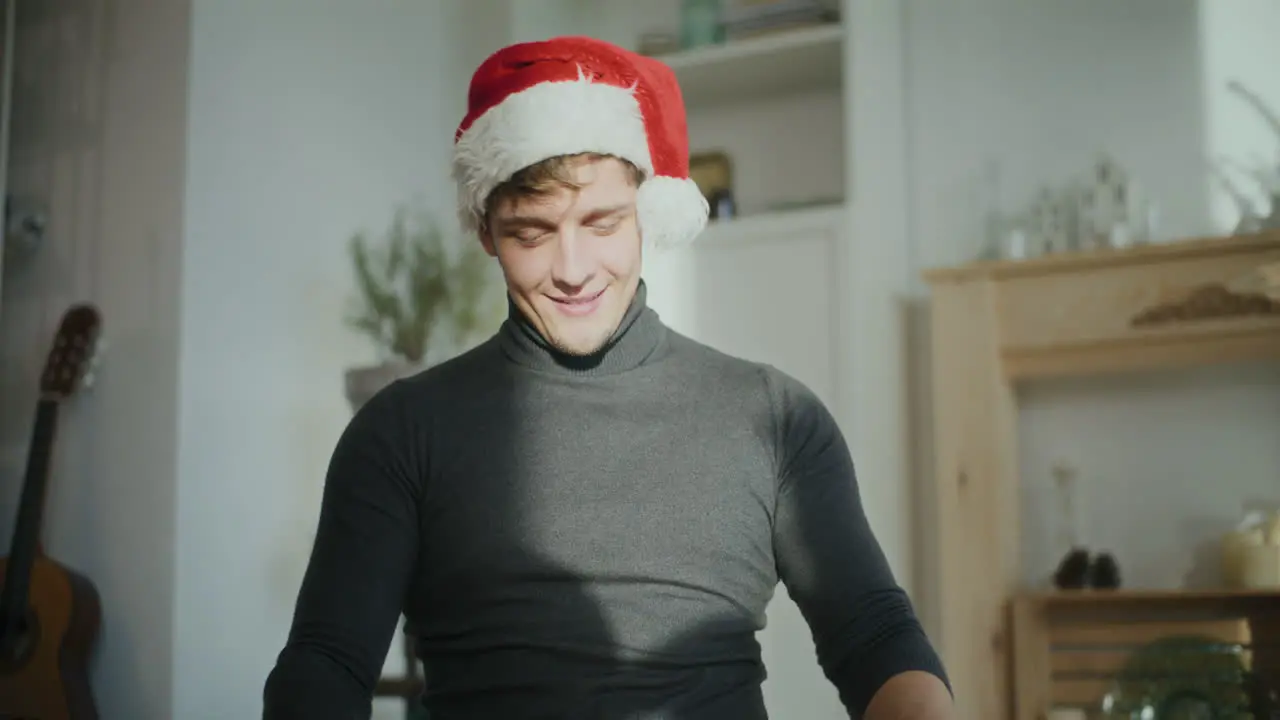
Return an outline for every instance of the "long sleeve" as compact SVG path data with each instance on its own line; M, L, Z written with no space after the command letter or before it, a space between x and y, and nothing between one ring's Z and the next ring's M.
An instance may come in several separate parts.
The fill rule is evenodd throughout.
M923 631L905 592L897 584L880 546L867 521L849 451L835 420L817 397L799 382L775 370L771 375L780 484L775 512L774 545L779 575L811 628L820 664L852 717L861 717L875 692L894 675L911 670L926 671L948 683L940 660Z
M316 539L297 601L288 641L266 683L264 693L264 720L351 720L370 716L372 693L389 649L417 556L418 532L416 450L409 424L397 408L395 388L389 388L363 407L345 430L334 451L326 477Z

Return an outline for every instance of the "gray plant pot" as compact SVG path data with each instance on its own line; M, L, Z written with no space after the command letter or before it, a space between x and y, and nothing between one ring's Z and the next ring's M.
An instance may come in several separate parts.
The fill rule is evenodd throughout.
M354 412L384 388L399 379L413 375L425 369L424 365L412 363L401 360L389 360L377 365L352 368L345 371L345 394Z

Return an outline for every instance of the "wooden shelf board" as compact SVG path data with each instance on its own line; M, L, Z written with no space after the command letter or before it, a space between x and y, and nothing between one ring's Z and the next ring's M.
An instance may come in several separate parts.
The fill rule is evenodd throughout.
M710 221L704 233L694 242L703 245L736 244L747 242L775 240L799 233L839 229L848 223L847 207L841 204L809 207L740 216L732 219Z
M1023 599L1040 604L1059 607L1136 603L1162 603L1167 604L1190 603L1208 603L1242 601L1246 602L1261 601L1280 601L1280 587L1263 589L1212 588L1204 589L1124 589L1112 591L1098 590L1056 591L1031 592L1023 595Z
M1260 234L1241 236L1196 238L1172 242L1137 246L1121 250L1102 250L1062 253L1019 261L1007 260L976 262L958 266L928 270L923 275L929 283L951 283L980 278L1000 279L1081 271L1098 267L1118 267L1155 261L1227 255L1233 252L1252 253L1271 247L1280 247L1280 231L1268 231Z
M1005 347L1000 351L1006 377L1016 381L1034 379L1187 368L1258 360L1264 358L1280 361L1280 316L1210 319L1183 322L1169 327L1138 329L1125 339L1100 342L1049 345L1036 347Z
M822 89L840 89L843 73L843 44L845 33L843 25L835 23L794 30L656 57L675 71L687 106L693 107Z
M1272 262L1260 266L1233 281L1228 288L1236 292L1264 294L1276 301L1280 301L1280 262Z

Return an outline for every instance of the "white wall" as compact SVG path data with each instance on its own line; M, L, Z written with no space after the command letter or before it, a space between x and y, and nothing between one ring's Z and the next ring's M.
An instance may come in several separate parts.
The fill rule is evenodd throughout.
M1280 140L1260 116L1237 96L1227 93L1226 82L1237 79L1262 97L1274 113L1280 114L1280 47L1275 38L1275 28L1280 27L1280 3L1275 0L1240 0L1231 4L1202 0L1199 4L1199 39L1202 51L1201 85L1206 104L1204 118L1206 135L1205 156L1207 160L1227 156L1246 163L1256 160L1270 162L1273 169L1280 173ZM1215 194L1212 209L1212 225L1220 230L1231 229L1237 220L1236 206L1221 192ZM1251 189L1242 181L1242 189Z
M0 316L0 533L8 547L37 394L36 386L59 317L70 303L86 300L97 303L104 313L109 346L96 387L64 410L56 451L45 533L45 550L93 580L99 589L104 617L93 677L104 717L172 718L172 699L175 463L179 266L182 231L188 11L186 2L26 0L20 3L9 189L49 206L47 241L33 257L7 257Z
M355 229L383 229L397 203L419 196L445 214L454 205L447 158L462 101L446 85L453 56L441 3L200 0L193 11L182 320L177 562L175 604L175 716L186 718L250 717L260 712L261 685L283 643L310 546L328 455L350 415L340 388L344 368L372 360L372 347L340 325L350 285L345 243Z

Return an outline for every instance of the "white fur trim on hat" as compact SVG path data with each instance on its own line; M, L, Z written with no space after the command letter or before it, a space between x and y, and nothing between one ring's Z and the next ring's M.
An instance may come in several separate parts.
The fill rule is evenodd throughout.
M523 168L552 157L590 152L615 155L632 162L649 176L653 171L645 127L639 106L630 89L583 79L542 83L511 95L476 119L454 144L453 175L458 185L460 219L465 230L479 227L486 200L493 189Z
M582 75L577 80L542 83L513 94L477 118L455 142L452 172L457 185L459 219L465 231L476 231L482 223L485 204L490 193L519 170L551 157L591 152L618 156L636 165L647 176L639 191L637 210L644 239L655 245L679 244L696 236L706 224L707 203L690 179L655 176L643 115L632 89L593 81Z

